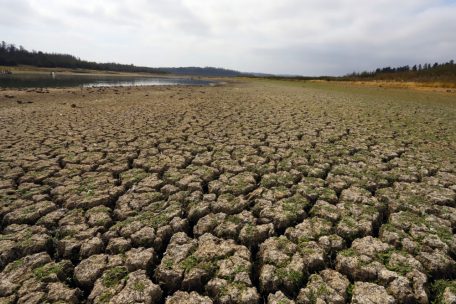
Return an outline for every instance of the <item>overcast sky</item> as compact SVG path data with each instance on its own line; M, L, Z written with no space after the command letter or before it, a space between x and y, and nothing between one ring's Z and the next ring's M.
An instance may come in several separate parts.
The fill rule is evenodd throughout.
M215 66L251 72L312 75L337 75L384 66L456 60L456 0L237 0L28 0L0 0L0 39L30 49L52 52L70 53L84 59L102 62L116 62L156 67L163 66Z

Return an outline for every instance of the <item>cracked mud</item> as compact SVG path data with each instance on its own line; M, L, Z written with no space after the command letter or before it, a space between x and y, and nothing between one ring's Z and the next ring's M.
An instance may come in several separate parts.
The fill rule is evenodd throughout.
M62 89L36 90L3 90L0 99L0 220L0 303L202 303L245 304L384 303L456 303L456 101L438 93L362 88L349 88L338 85L256 81L239 82L219 87L155 87ZM10 95L29 102L18 104Z

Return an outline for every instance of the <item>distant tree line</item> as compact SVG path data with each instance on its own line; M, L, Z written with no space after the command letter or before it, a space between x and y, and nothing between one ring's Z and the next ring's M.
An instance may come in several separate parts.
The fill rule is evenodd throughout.
M174 67L168 68L164 68L158 68L161 70L169 73L181 75L187 75L210 76L221 76L232 77L244 75L240 72L236 71L222 68L206 67Z
M428 63L411 66L407 65L398 67L390 67L378 68L374 71L370 72L366 71L359 73L351 73L341 78L348 80L358 80L363 79L367 80L371 79L378 80L388 80L411 81L443 81L456 82L456 65L452 59L448 62L444 63L436 63L432 64Z
M159 68L142 67L138 66L114 63L99 63L82 60L72 55L53 53L46 53L39 51L29 51L21 46L18 47L13 44L8 44L2 40L0 47L0 66L8 66L27 65L39 67L58 68L85 69L124 72L168 73L183 75L212 76L225 76L230 77L243 75L240 72L221 68L207 67L193 67Z
M72 55L53 53L46 53L39 51L29 51L21 46L17 47L13 44L7 44L6 42L2 41L0 45L0 66L7 66L28 65L32 66L54 68L57 67L61 68L82 69L102 70L106 71L129 72L163 73L167 73L159 69L124 64L112 63L99 63L82 60Z

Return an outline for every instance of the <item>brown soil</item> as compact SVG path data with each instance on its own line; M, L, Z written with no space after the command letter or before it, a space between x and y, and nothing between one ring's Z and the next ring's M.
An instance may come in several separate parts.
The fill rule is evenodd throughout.
M166 303L250 303L335 303L427 303L434 300L450 303L456 296L456 239L453 232L456 226L456 103L452 94L346 86L337 84L239 80L215 87L157 87L0 90L0 303L7 303Z

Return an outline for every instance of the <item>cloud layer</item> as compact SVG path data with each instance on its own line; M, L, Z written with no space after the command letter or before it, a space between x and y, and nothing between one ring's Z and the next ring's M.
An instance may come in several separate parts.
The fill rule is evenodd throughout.
M372 1L350 0L131 0L82 0L78 1L60 0L0 0L1 15L0 22L0 40L22 45L27 48L55 52L71 53L85 59L105 62L110 61L150 66L216 66L248 71L289 74L318 75L340 75L354 71L374 69L379 66L412 64L423 62L447 61L456 57L456 0L378 0Z

